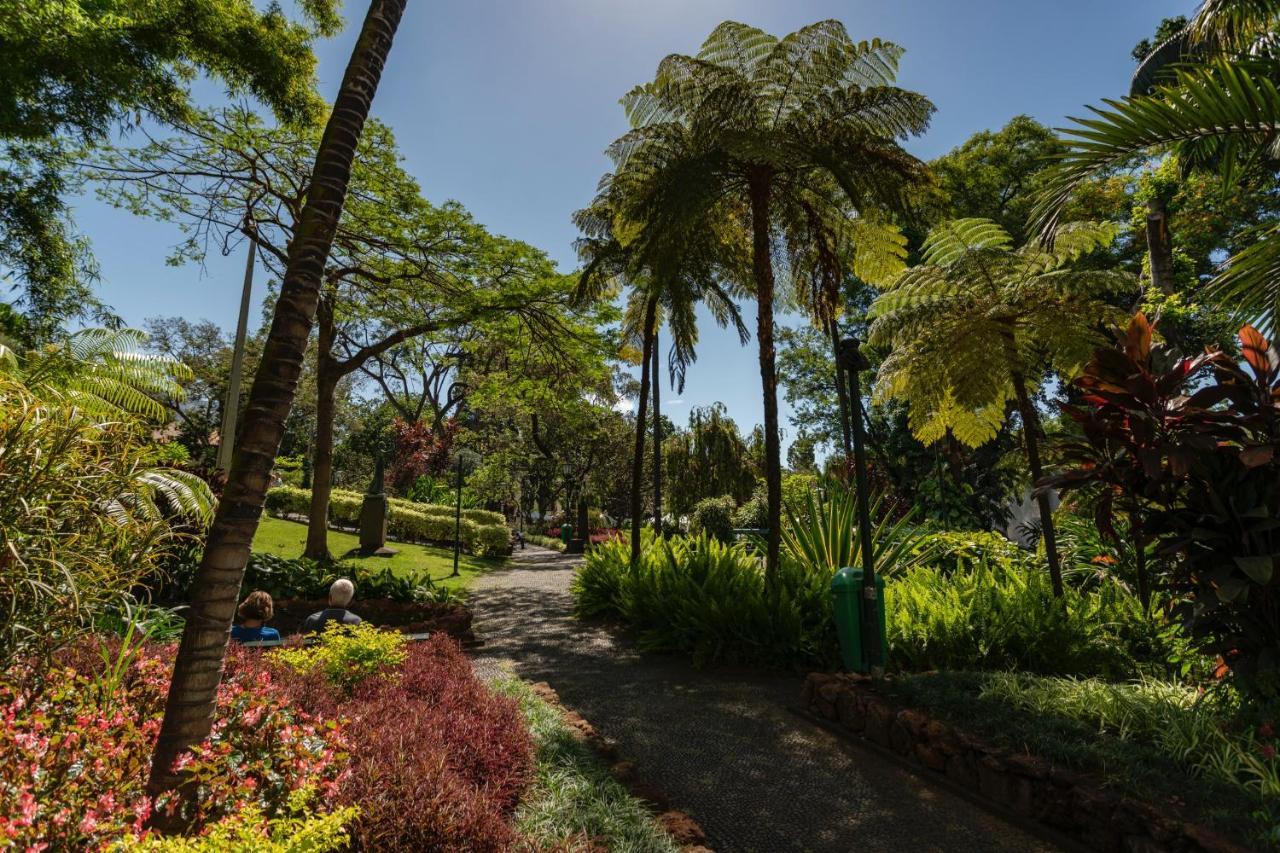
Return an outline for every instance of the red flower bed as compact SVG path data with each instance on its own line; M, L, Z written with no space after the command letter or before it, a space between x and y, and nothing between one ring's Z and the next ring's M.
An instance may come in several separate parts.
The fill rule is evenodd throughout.
M144 790L152 750L159 729L174 653L173 646L143 646L118 669L119 644L92 639L68 650L41 672L15 665L0 676L0 846L31 850L97 850L142 832L153 807L173 811L178 805L172 798L153 803ZM293 790L308 784L317 787L322 807L336 801L343 743L338 728L322 726L295 706L267 672L241 665L234 667L219 690L217 722L210 738L179 760L197 782L197 796L183 807L196 830L255 801L268 816L277 813Z
M300 674L272 662L269 654L233 646L229 652L213 736L179 761L195 778L199 794L182 807L197 830L253 802L268 816L278 814L293 789L315 787L320 809L355 803L361 814L350 832L358 849L458 849L495 852L519 846L509 818L533 776L533 746L514 702L489 693L454 640L439 634L429 642L411 644L403 667L360 683L349 698L317 674ZM174 647L146 646L114 677L117 644L91 640L69 650L41 672L15 666L0 675L0 849L47 850L100 850L143 832L152 808L175 808L174 801L150 802L144 787L165 698Z
M453 639L438 634L428 642L409 645L409 655L396 677L365 680L347 700L311 676L294 676L289 689L301 707L324 717L342 717L352 749L348 769L338 793L339 803L358 805L362 811L352 834L361 849L461 849L480 851L508 849L518 841L508 820L533 775L533 747L514 701L492 695L475 675L469 662Z

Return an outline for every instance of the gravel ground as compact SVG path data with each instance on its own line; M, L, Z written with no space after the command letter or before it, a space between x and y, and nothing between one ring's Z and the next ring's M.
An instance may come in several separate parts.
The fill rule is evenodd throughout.
M799 697L800 678L723 670L700 671L673 657L640 655L625 638L609 628L575 621L568 589L577 558L531 547L517 554L515 567L479 576L471 587L476 633L485 641L475 660L482 672L509 665L522 678L551 683L565 704L582 714L634 764L638 777L665 792L672 804L698 820L718 851L896 851L1048 851L1056 849L947 791L934 787L882 757L834 736L791 713Z

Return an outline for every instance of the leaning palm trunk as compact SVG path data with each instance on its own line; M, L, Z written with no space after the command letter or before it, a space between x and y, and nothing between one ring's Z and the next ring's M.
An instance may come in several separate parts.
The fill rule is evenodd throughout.
M757 335L764 408L766 464L767 523L766 580L772 586L778 567L781 520L781 469L773 320L774 278L771 257L770 222L770 199L772 175L767 169L758 168L751 171L748 184L750 198L753 241L753 271L757 292Z
M293 402L318 301L321 279L347 193L353 157L407 0L372 0L319 146L305 204L299 216L262 360L253 383L228 481L207 539L204 555L192 589L189 615L177 655L161 728L152 759L148 790L153 795L180 787L184 777L173 768L180 753L204 739L211 732L228 635L244 571L287 416Z
M632 472L631 509L631 563L635 564L639 558L641 542L642 507L642 493L644 450L646 439L646 418L650 377L650 355L653 348L653 330L657 304L655 298L650 297L646 307L643 331L641 381L637 411L636 433Z

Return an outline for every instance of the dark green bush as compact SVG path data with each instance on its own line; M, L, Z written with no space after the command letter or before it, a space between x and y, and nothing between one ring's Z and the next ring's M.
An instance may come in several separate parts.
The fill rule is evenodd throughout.
M690 517L689 532L693 535L704 533L723 542L732 542L734 525L733 520L736 504L732 496L725 496L703 499L696 504Z

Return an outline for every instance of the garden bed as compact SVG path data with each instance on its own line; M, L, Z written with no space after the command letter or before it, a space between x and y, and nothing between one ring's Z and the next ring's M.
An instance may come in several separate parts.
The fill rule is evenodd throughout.
M1089 727L1040 715L1016 715L985 706L974 687L985 675L972 674L956 683L952 675L918 676L875 684L860 676L813 673L806 680L800 701L804 709L847 733L858 736L1014 816L1037 822L1096 851L1145 851L1239 853L1251 849L1222 833L1265 833L1240 793L1215 780L1194 777L1154 751L1129 742L1119 746ZM1149 776L1148 785L1131 784L1136 775Z
M397 602L386 598L356 599L350 609L368 623L378 627L395 628L405 633L443 632L463 644L476 643L476 638L472 630L472 613L466 606L455 604L413 603ZM284 599L274 602L274 615L270 624L284 636L302 632L304 622L308 616L327 607L326 599Z

